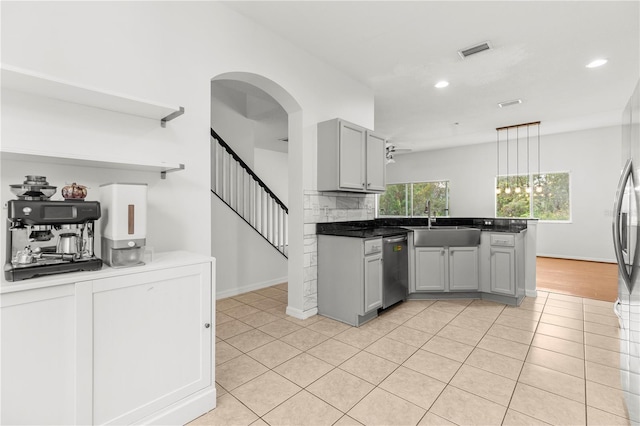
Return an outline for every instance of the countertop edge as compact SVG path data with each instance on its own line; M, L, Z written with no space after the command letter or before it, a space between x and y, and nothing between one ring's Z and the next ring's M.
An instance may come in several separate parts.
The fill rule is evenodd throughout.
M57 286L81 282L146 272L182 266L186 266L210 262L214 262L215 258L185 251L172 251L166 252L154 253L153 261L144 265L122 268L114 268L104 265L101 270L95 271L85 271L64 273L47 276L28 279L13 282L7 281L3 276L0 286L0 294Z

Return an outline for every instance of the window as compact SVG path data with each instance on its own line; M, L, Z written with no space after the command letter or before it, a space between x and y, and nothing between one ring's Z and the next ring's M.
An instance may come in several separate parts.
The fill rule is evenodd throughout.
M570 200L570 175L567 171L559 173L549 173L530 175L508 176L501 176L497 178L496 203L496 217L509 217L524 218L531 217L548 221L571 221ZM534 189L530 192L526 191L527 186ZM515 191L519 186L520 192ZM506 192L509 187L510 191Z
M431 200L431 212L432 216L449 216L449 181L436 181L434 182L424 182L400 184L387 184L385 193L378 196L378 217L385 216L394 216L415 217L426 216L426 206L427 200Z
M391 184L386 186L385 193L381 194L378 199L378 216L407 216L408 208L408 184Z

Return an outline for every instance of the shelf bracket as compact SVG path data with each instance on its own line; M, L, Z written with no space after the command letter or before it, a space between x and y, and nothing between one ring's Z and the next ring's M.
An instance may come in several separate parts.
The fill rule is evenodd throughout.
M180 106L182 107L179 107L179 110L174 111L174 112L161 119L161 125L164 129L166 126L166 122L172 120L177 117L183 114L184 114L184 107Z
M165 170L161 171L161 179L166 179L166 174L171 172L180 171L185 169L185 165L181 163L177 168L172 168Z

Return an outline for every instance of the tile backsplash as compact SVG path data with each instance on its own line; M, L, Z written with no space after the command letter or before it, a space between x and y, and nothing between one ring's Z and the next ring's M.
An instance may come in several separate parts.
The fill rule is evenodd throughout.
M303 307L305 311L317 307L317 246L316 223L364 220L374 220L375 194L365 194L334 192L305 191L304 196L304 277L303 287L304 301Z

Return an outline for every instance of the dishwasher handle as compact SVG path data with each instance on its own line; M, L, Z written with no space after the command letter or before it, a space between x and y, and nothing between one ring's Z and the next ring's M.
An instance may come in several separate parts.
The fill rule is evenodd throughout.
M384 238L383 241L385 243L390 243L390 244L402 242L408 240L408 237L405 235L397 237L392 237Z

